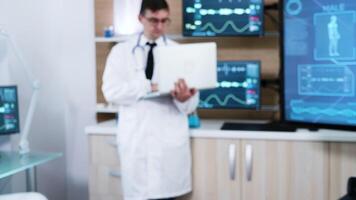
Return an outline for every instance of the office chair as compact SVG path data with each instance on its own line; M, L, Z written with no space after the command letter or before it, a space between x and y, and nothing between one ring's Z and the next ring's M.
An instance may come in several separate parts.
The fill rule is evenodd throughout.
M348 181L347 190L347 194L339 199L340 200L356 200L356 177L350 177Z

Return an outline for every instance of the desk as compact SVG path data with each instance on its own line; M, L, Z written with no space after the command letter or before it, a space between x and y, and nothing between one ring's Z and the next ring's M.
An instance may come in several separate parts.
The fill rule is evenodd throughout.
M45 153L31 152L27 154L23 155L19 155L18 152L0 152L0 179L13 175L22 171L26 170L26 183L27 191L37 191L37 185L36 168L37 166L58 158L62 156L62 153Z

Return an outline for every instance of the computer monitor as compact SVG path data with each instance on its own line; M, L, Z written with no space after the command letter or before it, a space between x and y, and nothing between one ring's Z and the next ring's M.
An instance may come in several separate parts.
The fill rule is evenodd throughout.
M212 36L259 36L263 34L263 27L264 5L263 0L214 0L216 1L208 0L183 0L183 35L186 36L207 37Z
M199 109L252 109L257 110L260 105L260 61L218 61L217 71L218 79L217 88L215 89L204 90L200 91L200 98Z
M329 128L356 129L356 40L356 1L352 0L322 0L318 1L304 0L282 0L283 14L281 49L283 84L282 91L282 119L288 123L307 128Z
M19 133L20 131L19 116L18 109L19 111L18 104L17 87L15 86L0 86L0 135L4 135L8 134Z

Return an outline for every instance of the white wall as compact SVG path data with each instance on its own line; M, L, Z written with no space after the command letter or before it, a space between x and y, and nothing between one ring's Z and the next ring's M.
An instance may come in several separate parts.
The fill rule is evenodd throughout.
M67 97L66 102L66 122L67 126L66 137L66 149L68 157L67 162L67 180L68 200L83 200L88 199L88 151L87 138L84 132L84 127L95 122L96 90L96 79L94 31L94 4L92 0L65 0L64 6L65 14L65 28L63 46L62 50L64 55L62 64L65 69L65 75L66 79L71 81L66 82L66 93Z
M38 106L36 110L29 140L32 150L39 151L64 152L64 157L44 165L38 168L39 191L45 194L50 200L83 200L88 199L87 177L88 171L87 141L84 132L84 127L95 122L95 78L93 10L93 0L57 0L53 1L43 0L26 1L22 0L0 0L0 26L8 31L21 50L26 63L33 69L34 74L41 82L41 88ZM31 89L21 86L20 98L24 99L21 105L22 117L26 108L26 102L31 94ZM19 191L24 189L23 176L16 176L13 180L13 191ZM12 136L13 145L17 143L18 136ZM22 78L18 83L22 85L26 85L26 80Z

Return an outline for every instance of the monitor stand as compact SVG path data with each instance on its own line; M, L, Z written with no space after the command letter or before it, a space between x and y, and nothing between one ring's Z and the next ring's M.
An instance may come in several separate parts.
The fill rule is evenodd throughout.
M261 123L242 123L230 122L226 122L222 125L221 130L238 130L257 131L262 131L281 132L294 132L296 131L296 127L289 125L284 124L279 122Z

